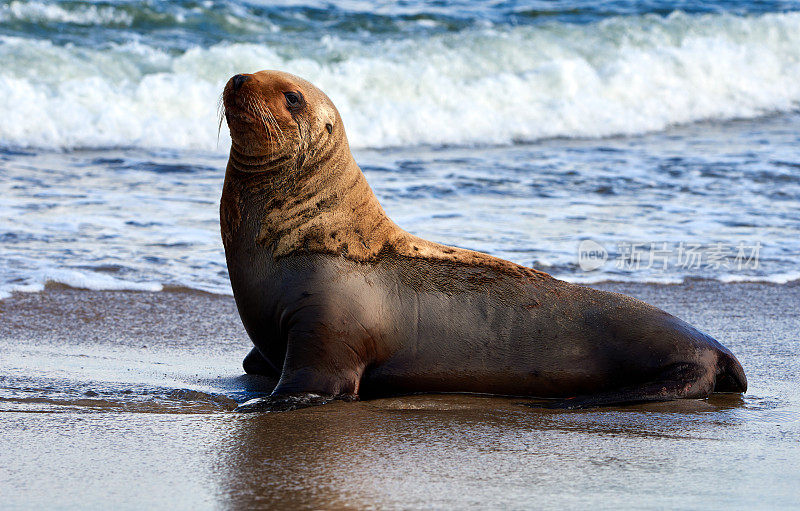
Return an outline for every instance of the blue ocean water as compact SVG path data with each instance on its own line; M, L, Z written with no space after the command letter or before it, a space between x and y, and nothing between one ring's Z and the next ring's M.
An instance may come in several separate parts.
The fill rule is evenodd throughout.
M576 281L626 280L675 282L690 278L787 282L800 277L800 1L483 1L325 1L94 1L7 1L0 10L0 296L16 290L38 290L48 282L103 289L159 289L174 285L228 294L229 288L218 231L217 207L229 141L225 127L217 133L217 99L231 74L275 68L301 75L324 89L340 109L356 157L388 212L406 229L430 239L489 252Z

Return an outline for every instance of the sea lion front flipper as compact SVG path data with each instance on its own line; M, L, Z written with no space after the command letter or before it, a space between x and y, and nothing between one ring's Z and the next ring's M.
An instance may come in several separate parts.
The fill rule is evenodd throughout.
M247 401L236 407L235 412L284 412L328 404L332 401L358 401L358 395L353 390L352 384L336 376L325 376L325 373L314 367L305 367L298 370L293 370L290 365L284 372L277 386L270 396L257 398Z
M254 412L282 412L326 404L334 400L334 396L325 396L309 393L299 393L297 394L273 395L263 398L256 398L245 402L236 407L235 412L251 413Z
M369 362L360 355L365 351L359 347L365 343L357 334L366 335L364 328L359 333L347 323L339 323L339 328L335 330L328 328L323 321L312 327L289 333L286 356L281 377L271 396L307 394L336 397L357 396L363 371Z

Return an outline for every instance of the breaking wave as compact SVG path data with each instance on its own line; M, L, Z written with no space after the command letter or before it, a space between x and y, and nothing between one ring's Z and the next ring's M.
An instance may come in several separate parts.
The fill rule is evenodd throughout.
M512 27L488 25L400 38L357 39L329 33L310 39L287 38L284 42L221 42L178 49L162 47L150 40L107 42L99 47L8 35L0 36L0 109L5 115L0 127L0 145L63 150L112 147L196 149L224 152L228 145L227 133L217 134L216 104L223 85L232 74L270 68L282 69L305 77L327 92L341 111L352 146L375 148L424 144L439 145L509 144L553 137L595 137L638 134L702 120L748 118L797 109L800 104L800 12L751 15L674 13L667 15L616 16L585 24L554 22ZM43 4L29 4L16 15L77 22L108 21L110 6L67 11ZM134 21L122 13L111 21L124 25ZM14 16L7 8L0 16ZM263 30L284 30L266 25Z

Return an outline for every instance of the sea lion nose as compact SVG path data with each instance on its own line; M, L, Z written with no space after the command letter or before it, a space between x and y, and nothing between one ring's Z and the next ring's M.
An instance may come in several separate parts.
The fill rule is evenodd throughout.
M234 91L237 91L241 86L241 85L249 79L249 77L245 75L241 74L238 74L233 77L233 85Z

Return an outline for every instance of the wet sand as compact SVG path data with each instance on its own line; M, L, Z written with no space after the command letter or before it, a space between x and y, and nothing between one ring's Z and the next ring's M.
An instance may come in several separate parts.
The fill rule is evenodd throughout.
M0 491L3 508L236 508L473 508L755 509L791 509L800 501L800 285L728 284L700 281L671 286L607 284L596 286L637 296L677 315L718 338L736 354L746 369L751 388L745 396L716 395L709 399L568 412L536 410L521 405L521 399L450 395L416 396L332 405L277 414L232 414L235 403L270 392L272 381L242 375L241 360L250 348L231 298L189 291L141 292L96 292L56 287L34 294L18 294L0 302Z

